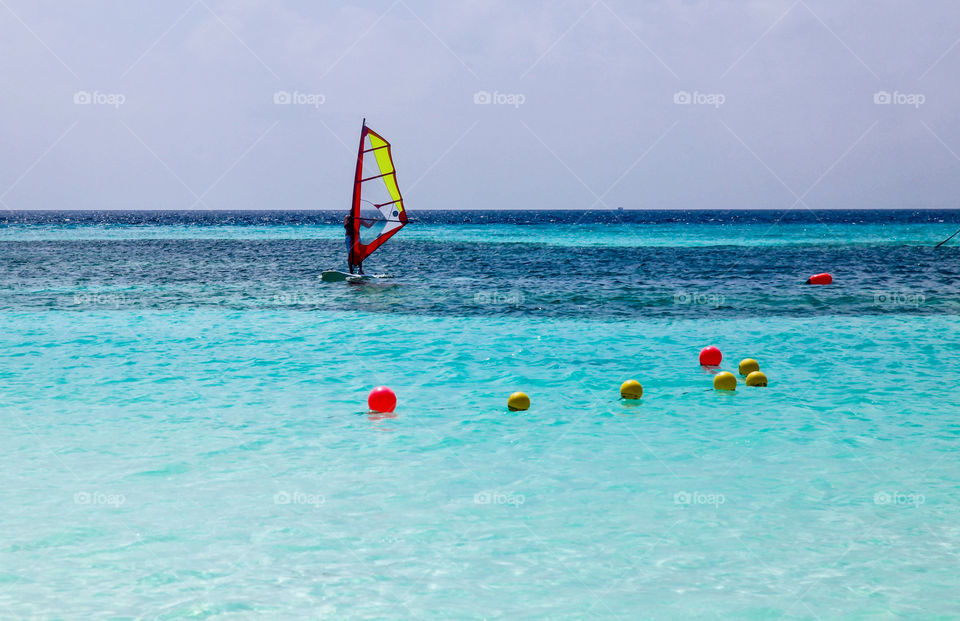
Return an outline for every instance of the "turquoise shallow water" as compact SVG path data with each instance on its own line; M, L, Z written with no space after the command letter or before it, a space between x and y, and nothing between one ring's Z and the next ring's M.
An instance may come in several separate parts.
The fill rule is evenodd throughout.
M652 224L639 228L633 223L569 223L516 226L508 224L469 224L457 226L427 223L405 230L404 239L442 243L516 243L571 247L701 247L734 245L749 247L829 245L875 245L880 244L933 245L943 239L944 224L897 224L879 223L863 224L823 223L777 224L770 222L708 226L698 225L679 227L675 224ZM224 239L269 240L298 239L321 240L341 240L342 226L308 224L286 225L142 225L134 226L111 223L92 226L41 225L0 227L0 241L87 240Z
M217 244L66 239L34 244L10 240L1 246L7 276L0 301L1 448L5 457L0 483L0 608L6 615L63 618L212 618L229 616L350 619L949 618L960 615L960 465L960 372L950 353L959 333L955 252L933 255L905 244L771 251L748 268L754 276L710 284L705 277L740 251L661 250L637 264L662 266L662 304L645 283L613 282L571 304L567 274L607 258L588 249L550 250L543 243L507 244L457 247L474 257L461 280L428 282L430 262L410 263L391 286L321 288L314 272L338 251L338 239L312 249L280 240L243 245L223 232ZM741 357L756 357L771 380L769 388L717 393L695 359L701 346L720 345L729 371ZM783 276L759 299L757 276L804 263L812 256L844 266L836 288L805 291ZM368 414L365 393L378 383L393 386L401 401L393 418ZM394 258L441 251L446 245L398 239L388 248ZM632 377L645 385L642 403L628 406L618 399L619 382ZM504 398L517 388L531 394L529 412L509 413ZM524 299L476 300L492 285ZM540 280L516 281L496 256ZM903 298L877 300L870 288L879 283ZM717 303L678 299L701 289Z
M5 544L0 552L0 607L16 614L55 614L69 600L69 615L205 617L229 611L338 618L611 618L887 616L960 613L957 441L960 437L958 370L940 359L944 336L957 334L956 318L783 319L614 323L468 318L428 319L292 312L247 313L178 311L149 313L6 313L2 350ZM770 388L716 394L694 357L705 341L722 343L729 357L755 355L771 378ZM396 418L376 420L361 407L369 385L392 384L401 396ZM618 402L617 385L628 376L642 379L647 395L636 408ZM506 413L503 398L517 386L529 391L535 406L527 413Z

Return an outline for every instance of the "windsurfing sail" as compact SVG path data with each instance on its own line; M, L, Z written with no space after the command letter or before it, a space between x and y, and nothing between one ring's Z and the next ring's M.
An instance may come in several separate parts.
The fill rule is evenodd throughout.
M390 143L367 126L364 120L360 138L351 211L353 239L349 260L350 264L357 265L377 249L407 223L407 216L397 181Z

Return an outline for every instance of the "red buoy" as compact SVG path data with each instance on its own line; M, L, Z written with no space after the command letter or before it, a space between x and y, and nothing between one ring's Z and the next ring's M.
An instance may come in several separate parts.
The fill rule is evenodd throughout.
M394 392L389 388L385 386L380 386L373 389L368 396L368 405L370 410L382 413L389 413L394 411L397 403L397 398Z
M805 284L822 285L828 285L832 283L832 278L831 274L827 273L820 273L812 276L807 280Z
M699 356L699 361L702 366L718 366L721 364L722 354L718 348L714 346L709 346L702 349Z

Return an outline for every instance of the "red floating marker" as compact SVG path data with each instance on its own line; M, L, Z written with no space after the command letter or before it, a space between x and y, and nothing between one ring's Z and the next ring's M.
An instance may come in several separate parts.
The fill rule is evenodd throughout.
M828 285L832 283L832 278L831 274L827 273L820 273L812 276L807 280L805 284L822 285Z
M709 346L702 349L699 356L700 364L704 366L718 366L721 364L722 354L718 348L714 346Z
M368 396L368 403L369 409L376 412L387 413L393 412L397 403L397 398L394 392L389 388L385 386L380 386L373 389Z

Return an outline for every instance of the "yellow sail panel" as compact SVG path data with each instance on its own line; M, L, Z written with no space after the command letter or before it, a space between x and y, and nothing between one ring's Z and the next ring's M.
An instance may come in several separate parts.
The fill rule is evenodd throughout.
M408 222L393 163L390 145L383 137L364 125L361 136L355 180L352 213L352 240L349 263L357 264L373 252Z
M379 170L387 190L394 202L394 209L401 212L403 211L402 199L396 179L395 170L388 143L373 131L369 131L368 135Z

